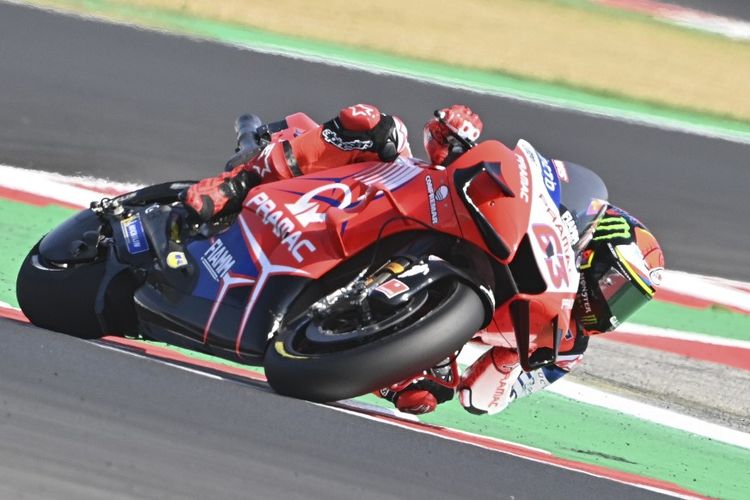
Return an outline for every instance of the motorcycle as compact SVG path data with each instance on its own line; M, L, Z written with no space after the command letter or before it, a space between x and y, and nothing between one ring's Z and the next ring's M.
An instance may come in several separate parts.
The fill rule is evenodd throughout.
M526 140L511 149L492 139L477 144L465 143L466 151L446 168L405 157L390 163L364 162L256 186L250 190L239 213L202 225L192 222L178 199L190 181L158 184L110 199L97 201L50 232L33 247L21 266L17 281L18 302L25 315L38 326L83 338L117 335L141 336L248 364L263 365L271 388L283 395L323 402L352 398L400 382L432 377L429 368L449 358L452 374L437 381L454 388L458 383L457 352L470 341L516 348L523 368L529 371L554 362L568 326L579 279L576 262L602 212L608 191L600 178L586 167L545 158ZM238 120L240 156L259 145L292 137L318 125L301 112L278 123L251 130Z

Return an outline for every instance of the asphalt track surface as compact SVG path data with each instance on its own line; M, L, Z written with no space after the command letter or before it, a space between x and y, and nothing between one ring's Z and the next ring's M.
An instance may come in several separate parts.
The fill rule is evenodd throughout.
M417 137L423 120L435 107L458 100L480 110L488 123L486 135L509 141L525 136L556 156L597 167L611 186L611 197L643 217L666 244L672 264L683 269L748 278L750 271L745 264L747 210L740 204L747 190L748 146L645 128L387 77L252 53L212 44L65 17L0 3L0 163L71 173L107 176L116 180L146 182L211 175L233 148L231 123L240 110L254 110L268 120L299 109L322 121L345 103L368 101L399 112ZM308 403L275 396L262 386L215 380L5 320L0 320L0 496L67 498L353 498L547 498L556 496L590 498L648 498L651 492L352 417Z

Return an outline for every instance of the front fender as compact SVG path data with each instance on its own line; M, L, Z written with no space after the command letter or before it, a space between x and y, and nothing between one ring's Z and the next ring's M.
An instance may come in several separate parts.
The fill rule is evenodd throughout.
M39 254L48 261L60 263L80 263L94 260L97 255L97 245L102 223L99 217L92 211L88 209L78 213L55 228L42 238L39 245Z

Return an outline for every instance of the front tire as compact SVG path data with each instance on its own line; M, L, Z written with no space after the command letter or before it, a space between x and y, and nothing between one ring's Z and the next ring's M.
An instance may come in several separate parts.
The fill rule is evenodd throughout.
M65 267L48 262L39 254L39 244L37 244L26 257L19 271L16 287L18 300L21 310L32 323L41 327L86 339L97 338L103 335L95 310L95 301L98 289L105 272L105 262L101 261Z
M419 308L416 312L394 311L391 316L384 316L379 324L369 325L360 329L376 332L358 339L355 331L338 333L344 340L337 342L334 324L345 324L348 310L332 314L323 319L308 315L281 331L267 348L264 364L269 384L278 393L297 398L320 402L329 402L358 396L400 381L436 364L461 348L483 326L485 312L482 300L472 288L458 280L444 279L432 284L414 298L413 308ZM325 341L326 336L334 340Z

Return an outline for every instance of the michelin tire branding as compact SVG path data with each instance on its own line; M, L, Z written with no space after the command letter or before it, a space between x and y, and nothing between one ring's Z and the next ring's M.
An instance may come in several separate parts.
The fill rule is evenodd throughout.
M149 247L143 228L143 226L140 220L140 216L137 214L121 221L121 227L126 243L128 251L134 255L148 251Z

